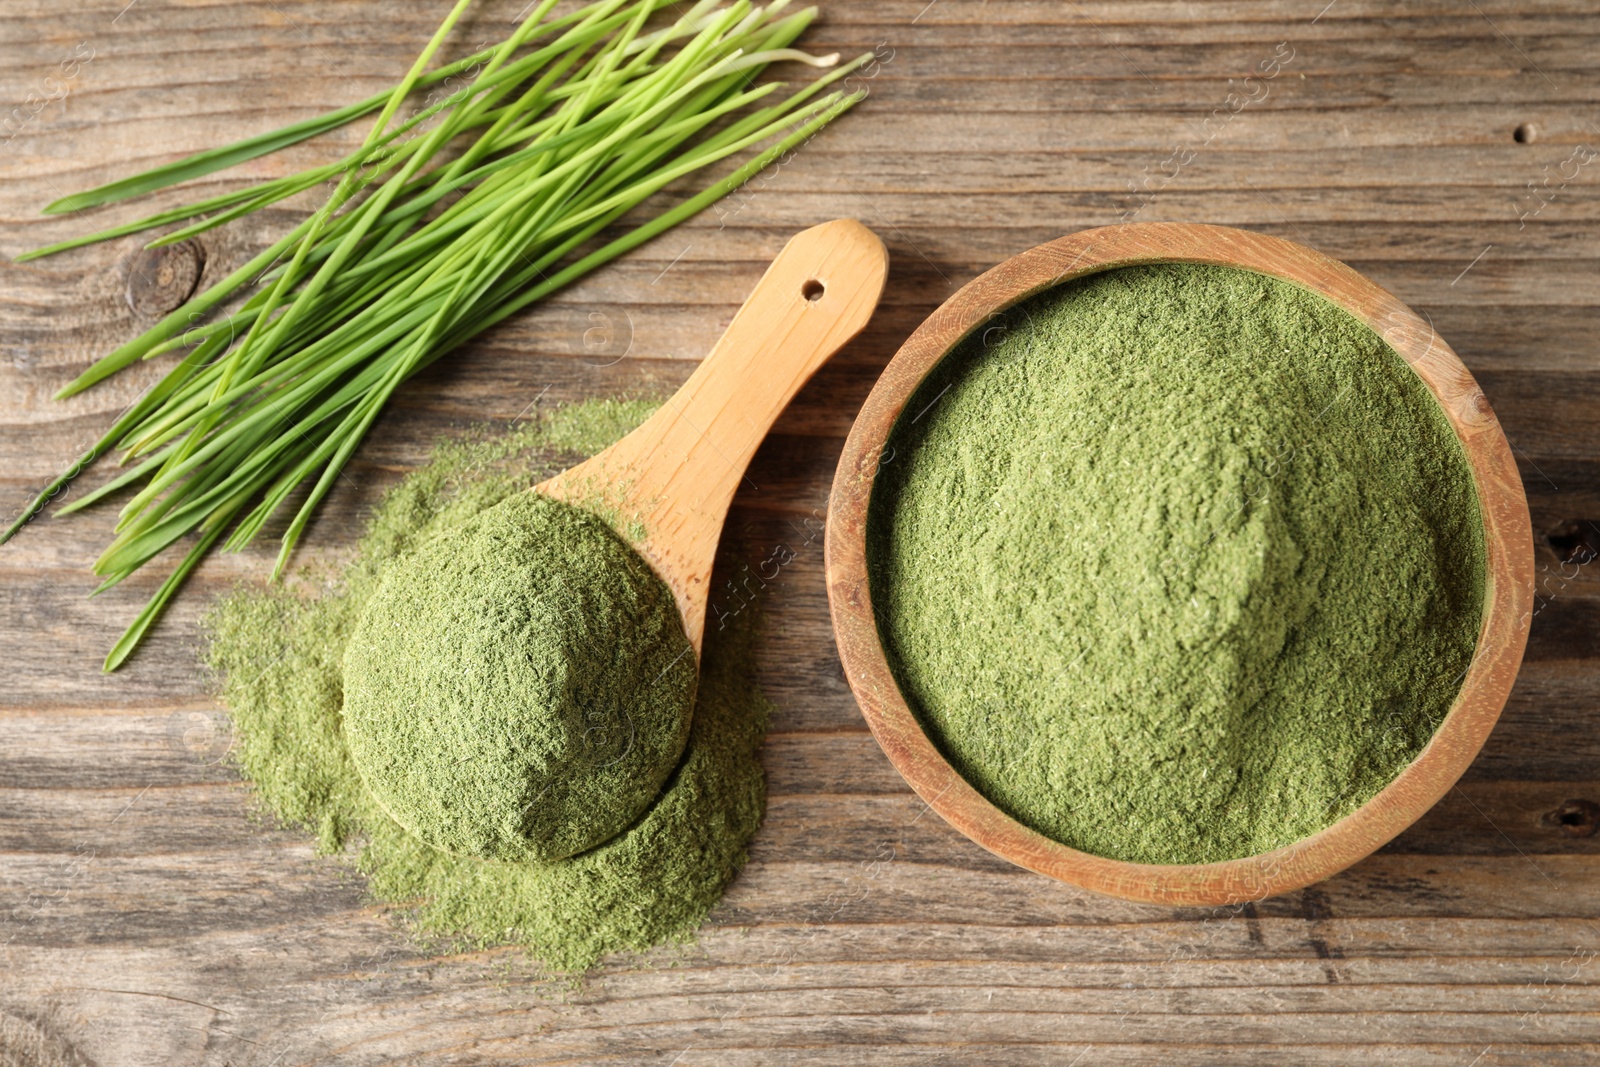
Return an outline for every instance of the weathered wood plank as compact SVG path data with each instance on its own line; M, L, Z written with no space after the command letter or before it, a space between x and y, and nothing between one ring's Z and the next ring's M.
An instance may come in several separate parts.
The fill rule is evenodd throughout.
M1568 801L1600 802L1600 742L1591 723L1600 688L1600 571L1545 538L1577 520L1600 520L1600 347L1593 328L1600 170L1565 162L1596 144L1600 28L1589 0L1384 3L1380 0L1082 0L828 0L807 45L850 53L885 47L868 102L750 194L644 248L431 370L387 414L310 532L304 562L336 560L384 488L425 459L430 442L479 421L514 421L543 389L545 404L619 392L662 396L687 376L789 232L828 217L854 214L884 234L895 264L882 311L867 332L801 394L757 459L731 520L717 578L719 610L763 611L762 682L780 704L765 752L773 801L751 861L697 944L608 962L579 990L548 984L516 951L462 952L412 942L364 898L359 880L291 832L264 827L226 761L227 728L194 664L205 603L233 582L263 575L269 547L209 561L142 653L117 677L99 675L98 658L158 579L151 573L90 602L88 566L110 534L111 510L40 522L0 554L0 1007L103 1064L798 1063L1590 1064L1600 1053L1600 839L1549 818ZM834 655L822 587L820 525L835 457L857 407L900 342L947 294L1002 258L1073 229L1113 223L1135 208L1139 219L1193 218L1259 228L1343 258L1426 314L1479 377L1516 447L1531 501L1542 586L1525 670L1484 755L1442 804L1376 856L1310 890L1236 909L1161 909L1094 898L1005 866L925 812L865 734ZM0 12L0 105L13 110L0 147L0 252L9 253L257 178L302 168L357 143L358 126L197 185L78 218L41 219L37 208L66 191L330 108L390 85L437 23L437 7L386 0L139 0L92 9L16 0ZM81 449L160 369L149 365L62 404L49 393L141 324L124 296L137 239L28 264L0 264L0 511L8 512ZM243 262L293 218L279 212L204 237L208 276ZM1262 99L1202 126L1280 40L1296 50ZM455 55L507 28L521 3L486 2L465 21ZM37 112L27 102L82 43L94 56ZM781 541L797 558L763 588L746 577ZM1167 182L1161 165L1186 144L1196 156ZM597 313L613 328L608 345L583 345Z

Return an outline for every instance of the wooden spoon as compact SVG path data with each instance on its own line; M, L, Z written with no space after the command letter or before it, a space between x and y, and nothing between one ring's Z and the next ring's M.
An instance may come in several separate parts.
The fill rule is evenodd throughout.
M888 254L878 237L856 220L841 219L810 228L793 237L779 253L714 348L680 389L638 428L599 454L535 487L557 500L591 506L600 503L622 520L618 526L643 530L643 538L628 537L673 592L696 656L700 654L713 561L728 507L749 462L779 414L813 373L866 325L878 302L887 274Z

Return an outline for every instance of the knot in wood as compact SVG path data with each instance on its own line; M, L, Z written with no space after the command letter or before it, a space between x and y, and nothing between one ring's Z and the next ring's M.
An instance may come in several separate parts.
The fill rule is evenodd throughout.
M194 293L203 271L204 255L201 245L191 240L168 246L141 250L130 265L126 295L129 306L138 315L149 317L162 316L178 308Z
M1600 520L1567 520L1546 535L1546 540L1563 564L1586 565L1600 556Z
M1589 837L1594 835L1600 826L1600 805L1588 800L1570 799L1543 817L1544 823L1557 829L1565 835L1572 837Z

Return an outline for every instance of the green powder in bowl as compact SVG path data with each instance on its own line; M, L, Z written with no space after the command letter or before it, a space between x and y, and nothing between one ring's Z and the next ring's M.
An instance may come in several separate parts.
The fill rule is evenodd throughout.
M455 854L514 860L562 859L610 839L632 824L659 792L678 760L688 735L698 666L671 592L643 558L596 515L532 492L521 492L421 546L387 571L351 638L344 660L344 720L351 755L374 797L398 822L424 841Z
M867 559L881 639L906 700L942 753L992 804L1062 844L1116 860L1178 864L1231 860L1272 850L1327 827L1376 794L1419 754L1450 707L1473 655L1483 607L1485 539L1471 474L1458 440L1428 388L1373 331L1325 299L1262 274L1215 266L1175 264L1124 268L1079 279L1032 298L954 349L919 388L890 437L869 510Z

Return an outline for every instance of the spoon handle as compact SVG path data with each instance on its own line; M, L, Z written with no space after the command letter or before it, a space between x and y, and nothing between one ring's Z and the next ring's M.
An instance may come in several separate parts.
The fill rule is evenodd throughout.
M887 253L878 237L856 220L840 219L808 229L790 239L767 270L714 348L680 389L642 425L602 453L538 487L549 495L578 502L598 498L628 525L641 524L645 535L635 545L674 591L691 642L698 653L703 634L712 562L729 505L752 456L783 409L815 371L865 326L877 304L887 273Z

